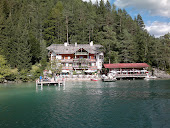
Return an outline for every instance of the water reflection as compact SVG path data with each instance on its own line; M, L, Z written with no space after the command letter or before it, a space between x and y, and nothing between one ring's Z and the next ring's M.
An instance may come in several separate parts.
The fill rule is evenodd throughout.
M54 85L48 86L44 86L44 89L47 91L51 91L55 88L56 91L63 91L66 93L73 93L77 95L108 95L115 98L126 99L142 99L151 98L149 99L156 98L170 98L170 94L169 90L163 90L165 89L161 86L152 81L144 81L141 80L137 81L123 81L109 82L105 82L97 81L99 82L87 81L69 81L65 84L61 86L52 86ZM36 87L36 92L43 91L43 88L41 87ZM156 84L158 86L156 86L152 84Z
M64 84L62 85L39 85L37 86L36 84L36 92L41 91L43 91L44 86L47 90L51 90L51 86L56 87L54 88L58 91L62 90L60 89L65 90L66 89L66 85Z
M148 128L152 127L157 128L157 127L170 128L170 107L170 94L169 81L144 81L120 81L104 83L105 82L90 82L92 81L84 82L75 81L73 82L66 82L65 88L62 86L44 86L43 89L35 87L35 83L29 84L23 84L22 86L16 85L8 85L0 86L0 127L27 127L25 128L34 127L79 127L83 128L90 127L114 127L118 128L135 127Z

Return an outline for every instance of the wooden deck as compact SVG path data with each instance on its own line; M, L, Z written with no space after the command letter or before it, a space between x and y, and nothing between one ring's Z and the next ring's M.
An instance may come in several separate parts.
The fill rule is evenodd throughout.
M36 85L37 89L40 85L41 89L43 89L43 85L48 85L48 86L52 85L56 86L57 84L60 88L61 85L65 86L65 79L63 78L59 78L55 80L53 79L48 80L50 81L42 81L38 80L40 79L36 80Z

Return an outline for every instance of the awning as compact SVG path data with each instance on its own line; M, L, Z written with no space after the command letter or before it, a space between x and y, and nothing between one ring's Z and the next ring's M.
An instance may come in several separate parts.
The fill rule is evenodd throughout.
M67 70L62 70L62 73L69 73L71 71Z

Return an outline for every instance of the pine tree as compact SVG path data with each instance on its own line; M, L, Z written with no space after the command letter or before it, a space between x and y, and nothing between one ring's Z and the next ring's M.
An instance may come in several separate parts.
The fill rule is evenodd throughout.
M133 38L129 32L128 34L128 32L125 28L123 31L123 36L121 41L120 42L120 53L119 58L120 56L120 62L129 63L135 62L136 54L135 41L134 43Z
M144 35L143 31L142 31L138 29L138 30L135 36L136 47L138 59L137 58L137 62L145 62L146 58L145 57L145 42Z
M17 56L17 67L20 72L22 69L26 70L30 70L31 68L31 61L32 55L30 53L31 48L28 42L28 35L27 37L28 33L27 30L24 30L20 32L22 33L20 38L18 38L18 43L17 47L18 45Z
M104 26L104 31L101 33L101 37L104 37L100 40L102 41L102 45L104 46L104 52L106 56L105 57L105 63L113 63L118 62L118 53L117 49L118 47L117 43L116 34L111 27L107 26L105 28Z
M57 2L56 6L53 8L52 9L50 14L47 20L45 21L44 26L45 27L44 32L44 39L47 40L48 40L47 46L51 45L53 43L57 43L66 41L65 40L65 36L64 38L63 30L62 30L64 26L63 21L64 23L63 10L63 6L62 2Z
M145 26L142 18L140 14L138 14L137 17L136 21L139 27L143 30L144 30Z

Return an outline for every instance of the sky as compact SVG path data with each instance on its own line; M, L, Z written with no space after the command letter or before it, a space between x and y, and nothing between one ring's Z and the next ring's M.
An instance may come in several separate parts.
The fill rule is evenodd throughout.
M164 35L170 32L170 0L110 0L108 1L112 4L115 4L117 8L124 8L131 16L133 18L139 14L141 15L145 24L145 29L151 34L149 35L154 35L155 37L159 37ZM94 3L97 1L95 0L90 0ZM82 0L85 1L91 1L89 0ZM102 0L106 2L108 0ZM101 0L97 0L99 1Z

